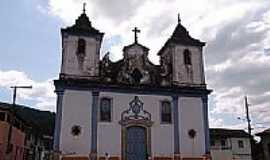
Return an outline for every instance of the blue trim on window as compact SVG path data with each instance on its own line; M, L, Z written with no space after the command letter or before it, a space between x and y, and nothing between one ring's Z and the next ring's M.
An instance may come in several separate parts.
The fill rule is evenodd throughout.
M160 124L163 125L167 125L165 124L169 125L173 123L173 114L172 116L173 112L172 114L173 110L172 104L170 100L164 99L166 100L161 100L160 103ZM171 118L171 122L168 122L162 121L162 108L163 110L162 106L163 108L162 104L165 102L166 104L166 102L170 104Z
M104 96L100 98L100 103L99 101L100 104L98 108L98 118L99 122L104 123L109 123L113 122L113 98L112 97ZM103 99L106 99L110 101L110 120L109 121L105 121L101 120L101 106L102 108L101 103Z

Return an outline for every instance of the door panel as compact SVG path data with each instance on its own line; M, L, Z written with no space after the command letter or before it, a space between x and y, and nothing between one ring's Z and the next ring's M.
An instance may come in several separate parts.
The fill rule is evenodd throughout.
M145 160L147 156L146 155L146 129L142 127L129 127L128 129L127 127L126 138L126 160Z

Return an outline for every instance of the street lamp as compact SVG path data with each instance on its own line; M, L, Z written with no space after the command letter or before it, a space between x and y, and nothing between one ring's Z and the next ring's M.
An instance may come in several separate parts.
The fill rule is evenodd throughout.
M15 113L14 114L16 103L16 102L17 89L32 89L32 86L18 86L17 85L9 87L13 89L13 94L12 107L10 109L10 123L8 133L8 140L6 150L6 154L10 153L11 151L10 143L12 134L12 129L14 121L14 117L13 117Z

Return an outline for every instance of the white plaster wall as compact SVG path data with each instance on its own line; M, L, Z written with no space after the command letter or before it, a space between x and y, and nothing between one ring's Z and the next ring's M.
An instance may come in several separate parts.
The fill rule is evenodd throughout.
M202 56L202 52L200 47L196 47L188 46L177 45L174 50L173 55L173 81L176 82L183 83L202 84L204 81ZM186 67L184 63L184 57L183 53L185 49L188 49L191 53L191 59L193 75L192 77L193 81L189 81L189 79L187 76Z
M63 38L63 54L62 59L63 57L62 64L61 73L68 74L68 75L87 76L94 76L98 75L99 49L100 44L93 38L86 37L82 36L74 36L70 35ZM76 53L77 52L78 40L79 38L83 38L86 42L86 54L83 66L83 70L79 69L78 61Z
M242 160L251 160L251 154L250 143L248 138L228 138L223 140L227 141L226 142L226 146L224 147L228 149L221 149L224 148L221 144L221 139L219 139L215 140L215 146L211 146L211 155L213 160L229 160L233 159ZM238 144L238 140L242 140L244 145L244 148L239 148Z
M81 91L69 90L65 90L63 100L62 117L60 141L60 150L65 154L75 153L78 154L87 154L87 156L90 152L91 140L91 111L92 99L92 95L90 91ZM82 127L82 132L80 136L76 137L74 137L71 133L71 129L74 125L78 125Z
M180 97L179 100L179 117L180 121L179 125L180 135L180 151L181 155L186 156L200 156L205 154L205 134L204 130L203 111L203 106L201 98ZM194 129L197 133L196 132L196 136L193 140L189 137L188 132L190 129Z
M210 151L212 160L232 160L233 154L232 156L232 151L230 150L212 150Z
M142 95L106 92L100 92L100 99L103 97L109 97L113 99L112 118L112 122L98 122L98 140L97 142L98 156L103 156L106 152L113 156L121 156L121 126L119 122L121 119L121 113L129 108L129 102L133 100L135 96L138 96L140 100L144 103L144 109L151 113L154 124L151 128L151 145L152 155L157 156L172 156L174 152L174 135L173 124L161 124L160 115L160 101L165 100L173 101L170 96ZM71 153L84 154L89 154L91 143L91 114L92 96L90 91L84 91L66 90L63 99L63 112L61 130L60 149L65 154ZM179 100L179 119L180 141L180 153L184 156L200 156L204 154L204 137L202 103L200 98L193 98L181 97ZM71 127L74 125L80 125L82 128L82 134L78 137L71 136ZM189 137L187 133L189 129L194 129L197 131L197 135L193 142Z
M235 159L236 158L244 160L251 160L251 156L244 156L246 155L251 155L251 148L250 143L248 138L231 138L232 150L233 155L235 155ZM244 145L244 148L239 148L238 143L239 140L242 140ZM241 156L242 154L243 156Z
M121 155L121 125L118 123L121 119L121 113L125 110L129 108L129 102L134 99L135 94L128 94L105 92L100 93L100 99L104 96L113 98L113 111L112 122L110 123L99 122L98 127L98 155L103 157L106 152L112 155ZM152 121L155 121L151 129L152 134L151 136L152 154L156 156L172 156L173 154L174 139L173 138L173 124L160 124L160 100L171 100L171 97L162 96L144 95L137 95L144 104L144 109L151 113L152 117Z

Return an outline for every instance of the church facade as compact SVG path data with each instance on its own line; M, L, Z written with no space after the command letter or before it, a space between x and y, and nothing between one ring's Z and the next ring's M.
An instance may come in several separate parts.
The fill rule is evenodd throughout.
M149 48L139 43L137 37L139 30L135 27L134 32L136 37L133 44L123 47L123 58L116 62L112 62L109 57L109 52L100 58L100 50L104 33L94 28L84 11L78 18L73 26L61 29L62 41L62 61L59 79L54 81L57 97L57 109L54 140L54 150L60 153L64 157L88 157L94 160L107 158L116 160L175 159L205 159L209 153L208 100L208 95L211 91L206 88L203 58L203 49L205 43L191 37L186 29L179 21L173 33L157 54L160 58L160 65L155 65L148 58Z

